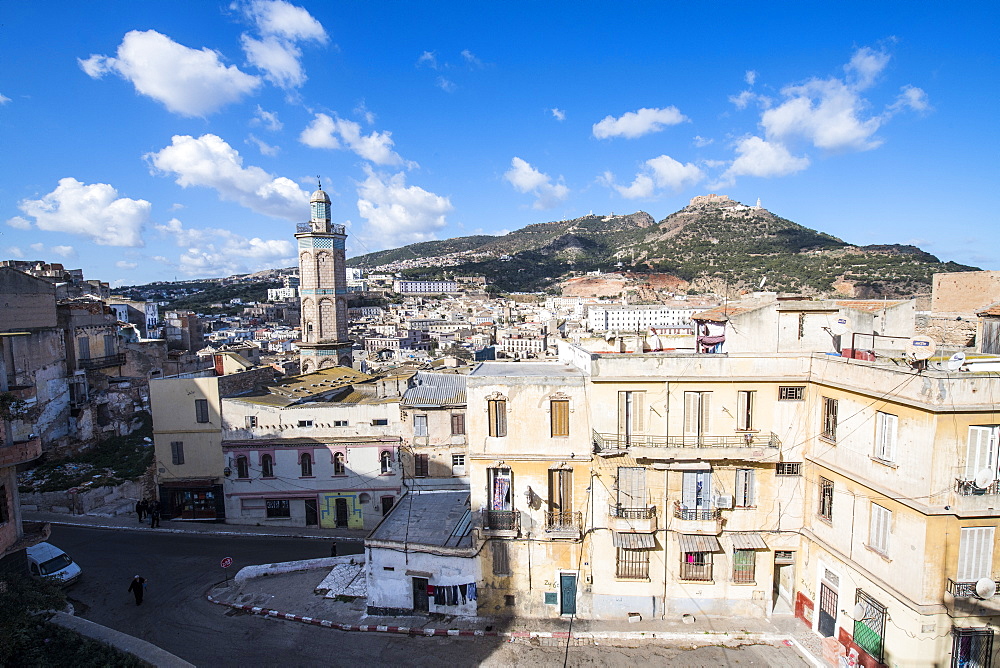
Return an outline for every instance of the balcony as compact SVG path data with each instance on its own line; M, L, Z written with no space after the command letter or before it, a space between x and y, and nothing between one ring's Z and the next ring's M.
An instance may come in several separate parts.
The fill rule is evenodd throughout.
M646 507L625 507L618 505L609 505L609 516L611 520L611 529L616 532L635 533L651 533L657 530L656 508L653 504Z
M700 458L720 458L761 459L773 455L773 450L781 446L780 440L773 432L746 432L724 435L672 436L641 434L602 433L594 431L593 436L594 449L597 454L605 453L610 454L627 450L633 452L634 456L661 459L674 458L678 456L690 456L692 449L707 450L699 453Z
M960 496L997 496L1000 492L1000 480L994 480L991 484L984 488L979 488L973 480L956 479L955 492Z
M991 510L1000 508L1000 481L994 480L985 488L977 486L974 481L961 478L956 478L954 490L955 497L951 504L956 510L967 511Z
M674 505L673 516L675 520L675 529L679 532L686 534L719 535L722 531L722 516L720 508L684 509L679 502L675 501Z
M39 436L27 441L17 442L7 445L0 445L0 468L11 467L30 462L41 456L42 452L41 440Z
M125 365L125 353L117 353L101 357L95 357L77 360L77 365L79 369L92 370L118 366Z
M549 538L560 538L579 539L582 528L582 512L573 512L553 511L545 513L545 531Z
M513 538L518 536L520 531L520 512L516 510L480 510L480 527L484 534L488 536Z
M946 585L946 591L955 598L980 598L976 592L976 581L957 581L949 578ZM1000 582L998 582L998 591L1000 591Z

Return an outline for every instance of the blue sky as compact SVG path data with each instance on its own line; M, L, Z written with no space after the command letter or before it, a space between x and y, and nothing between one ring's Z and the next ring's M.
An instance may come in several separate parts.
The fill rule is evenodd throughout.
M912 243L945 259L1000 270L994 239L1000 222L997 107L1000 4L986 3L361 2L175 1L138 2L7 2L0 14L0 257L59 262L116 285L231 274L294 264L293 223L308 219L307 201L318 175L332 198L334 221L348 224L350 254L472 233L500 234L529 224L595 213L646 211L658 220L683 207L692 196L714 191L766 209L855 244Z

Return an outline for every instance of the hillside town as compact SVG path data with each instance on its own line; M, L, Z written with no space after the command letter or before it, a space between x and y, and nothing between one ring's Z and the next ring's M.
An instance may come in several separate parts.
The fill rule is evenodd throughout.
M999 615L994 561L1000 496L997 400L1000 389L1000 271L936 274L930 294L892 300L823 299L761 291L731 296L672 294L651 305L608 296L490 295L481 276L419 281L345 267L345 227L331 222L329 195L320 187L312 195L310 220L297 226L298 271L234 317L171 309L169 302L118 297L106 284L51 262L5 261L0 268L0 386L3 429L0 450L0 567L27 572L26 549L48 538L54 514L131 516L133 503L146 498L168 524L347 531L363 540L363 554L320 562L344 586L323 591L362 602L361 614L382 620L446 614L449 618L646 623L687 618L790 620L840 665L988 665ZM135 481L91 504L102 486L97 478L57 497L33 490L37 462L86 452L106 438L142 433L151 420L152 465Z

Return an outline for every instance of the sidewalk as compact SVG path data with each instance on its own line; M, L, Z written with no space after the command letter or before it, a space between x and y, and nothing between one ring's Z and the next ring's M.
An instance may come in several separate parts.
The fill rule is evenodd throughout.
M504 619L456 617L443 615L385 616L368 616L364 599L345 600L325 597L315 591L328 575L330 568L252 578L215 587L207 595L211 602L246 612L347 631L378 632L409 635L502 637L509 641L525 641L535 638L570 638L570 622L566 619ZM783 644L795 647L804 659L821 668L818 639L801 621L788 616L773 621L765 619L700 617L686 622L678 615L673 620L652 619L631 623L626 620L573 620L571 642L579 644L650 640L681 642L699 645L734 645L752 643Z
M241 536L285 537L362 542L369 532L364 530L334 529L325 529L317 527L261 526L251 525L234 525L210 522L175 520L161 520L160 528L150 528L148 519L140 524L134 514L113 516L77 515L36 511L22 511L23 519L27 521L48 522L54 525L61 525L150 532Z

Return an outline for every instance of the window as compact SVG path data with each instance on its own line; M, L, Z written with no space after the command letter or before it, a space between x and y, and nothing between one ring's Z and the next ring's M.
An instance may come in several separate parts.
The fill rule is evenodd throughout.
M701 581L712 581L712 572L713 558L711 552L681 552L681 558L680 579L684 580Z
M778 401L802 401L804 398L804 386L779 386L778 391Z
M776 464L775 473L778 476L801 476L801 462L780 462Z
M616 578L621 579L626 579L645 580L649 579L649 550L643 549L631 549L619 547L616 550Z
M823 519L827 521L832 521L832 509L833 501L834 483L827 479L820 477L819 481L820 485L820 497L818 514Z
M969 426L965 468L965 480L971 481L976 479L978 473L982 471L988 471L995 480L998 463L998 434L1000 428L993 426Z
M960 529L960 542L958 560L957 580L961 582L973 582L983 577L992 578L992 555L994 547L994 527L966 527Z
M742 431L749 431L754 429L753 414L755 391L738 391L737 398L737 430Z
M510 468L488 468L488 478L489 510L495 511L508 510L512 510L512 477Z
M712 506L712 476L711 471L685 471L682 475L682 507L686 510L709 510Z
M505 399L489 399L488 404L489 437L506 437L507 433L507 426L506 409L507 403Z
M429 472L429 456L426 454L414 454L414 477L427 477Z
M117 350L117 335L111 334L106 334L103 336L104 352L104 356L111 356L116 354Z
M465 428L465 415L460 413L455 413L451 415L451 435L463 435L466 433Z
M390 451L382 451L380 454L380 465L382 474L387 474L392 473L392 455Z
M342 452L335 452L333 458L334 476L346 475L345 458L345 454Z
M736 469L735 503L736 507L745 508L750 508L755 506L755 471L752 469Z
M452 469L453 475L465 475L466 471L466 456L463 454L452 454Z
M249 478L249 465L247 457L243 456L238 456L236 460L237 478L244 479Z
M257 416L247 415L245 419L246 428L254 428L258 426Z
M642 467L617 467L617 509L633 510L642 509L647 509L646 478L646 469Z
M684 415L683 432L685 437L692 437L699 443L701 437L708 434L710 430L710 406L711 392L684 392Z
M297 425L300 428L308 428L313 427L313 420L298 420Z
M508 543L501 541L493 540L491 545L493 573L495 575L510 575L512 572L510 566Z
M823 397L822 426L822 430L821 437L831 442L836 442L837 420L838 400L825 397Z
M886 462L891 462L895 461L895 452L897 436L898 416L881 412L876 412L875 449L875 457Z
M428 416L424 414L414 415L413 418L414 436L419 437L424 437L428 436Z
M880 664L883 658L883 642L887 612L887 608L869 596L859 588L856 592L856 604L860 605L864 612L861 617L854 621L853 641Z
M332 422L332 426L335 427L348 427L349 425L348 421L346 420L333 420Z
M7 523L9 520L10 515L9 511L6 486L0 484L0 525Z
M744 584L755 584L755 551L750 549L735 549L733 555L733 582Z
M550 400L550 437L569 437L569 400Z
M547 526L553 528L574 527L573 516L572 491L573 471L569 469L550 469L548 478L548 509Z
M78 339L79 357L80 360L85 360L90 359L90 342L88 337L81 337Z
M618 396L619 403L618 410L618 426L619 440L621 444L627 446L631 444L633 435L644 433L645 401L645 392L639 391L619 391Z
M274 477L273 462L273 457L269 454L265 454L261 456L260 462L262 471L262 477L269 478Z
M205 399L195 399L196 421L199 423L209 423L209 418L208 401Z
M307 453L301 453L300 459L301 477L313 477L313 463L311 454Z
M950 664L951 668L988 668L992 667L993 644L994 630L988 627L970 628L962 628L954 627L952 631L953 639L952 659Z
M892 512L882 506L872 503L871 508L869 540L869 547L883 554L887 554L889 546L889 537L891 532Z
M387 426L388 424L388 419L373 419L372 422L372 426Z
M268 499L265 501L266 517L271 518L286 518L290 517L290 501L286 499Z
M179 441L170 442L172 465L184 465L184 457L183 442Z

